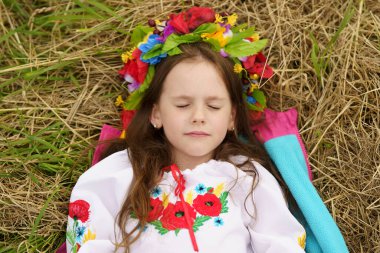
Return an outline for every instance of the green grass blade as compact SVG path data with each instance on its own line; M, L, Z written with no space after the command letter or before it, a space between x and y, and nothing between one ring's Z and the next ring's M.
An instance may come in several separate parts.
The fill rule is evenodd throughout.
M29 80L37 77L49 71L62 68L69 65L73 63L73 61L64 61L60 62L51 66L33 71L29 72L28 71L25 75L24 73L24 79Z

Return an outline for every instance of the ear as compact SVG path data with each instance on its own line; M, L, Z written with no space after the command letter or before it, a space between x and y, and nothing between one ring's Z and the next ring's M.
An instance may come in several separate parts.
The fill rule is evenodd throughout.
M156 128L160 128L162 125L160 112L159 108L157 104L154 104L152 110L151 114L150 119L151 124Z
M235 128L236 109L236 106L233 106L231 110L231 115L229 124L229 128L227 129L232 130Z

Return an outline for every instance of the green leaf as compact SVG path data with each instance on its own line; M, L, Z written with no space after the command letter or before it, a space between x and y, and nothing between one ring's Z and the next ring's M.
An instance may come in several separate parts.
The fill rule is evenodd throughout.
M143 54L143 57L141 57L145 60L158 56L162 54L162 50L161 50L163 46L163 44L159 44L161 43L154 45L153 48L150 49L147 53Z
M209 216L198 216L195 220L193 226L193 231L195 232L199 230L199 227L203 225L203 223L211 219L211 217Z
M155 66L153 65L149 65L148 71L146 75L145 79L143 83L138 91L141 92L145 92L145 91L149 86L154 76L155 72Z
M227 192L223 192L220 197L220 199L222 206L221 213L225 213L228 212L228 208L229 209L227 205L228 204L227 195L228 197L228 192L226 191Z
M142 98L143 94L148 87L152 80L155 72L155 68L154 65L150 65L148 69L148 71L143 84L141 85L139 89L131 93L124 105L125 109L130 110L134 110L139 108Z
M222 202L226 200L228 195L228 192L226 191L224 192L220 195L220 201Z
M225 50L230 56L235 57L241 57L253 55L261 51L265 46L267 42L267 39L257 41L253 42L239 41L235 43L231 44L228 44L225 48Z
M163 227L161 222L157 220L149 223L151 224L158 230L161 235L163 235L169 232L170 231L164 228Z
M137 219L137 218L136 214L132 211L130 213L130 217L136 219Z
M180 231L180 229L176 229L175 232L176 237Z
M173 56L179 54L183 53L182 52L178 47L176 47L167 52L169 56Z
M199 26L196 30L193 31L193 34L198 35L202 35L204 33L214 33L217 29L217 24L211 23L206 23L208 24L203 24Z
M135 46L137 46L144 38L148 33L153 31L153 28L146 26L138 25L133 31L131 37L131 43Z
M192 34L193 33L182 35L180 36L173 33L169 36L167 38L164 44L162 51L163 53L171 50L181 44L186 43L191 43L196 42L201 40L200 35Z
M244 24L241 24L232 28L231 27L231 31L234 33L237 33L244 29L248 26L247 23L242 23Z
M254 104L247 103L247 105L250 110L259 111L261 112L264 111L265 107L261 107Z
M266 107L266 98L263 92L263 91L257 89L255 90L254 90L252 95L257 101L258 102L263 106Z
M69 230L66 232L66 238L69 244L71 245L75 245L75 238L76 240L74 232L75 231Z
M251 27L246 30L242 32L234 33L233 37L232 38L229 42L228 44L232 43L230 44L236 43L236 42L249 37L253 35L255 31L255 28L253 27Z
M209 38L204 40L205 41L211 45L214 51L220 51L221 47L220 48L220 44L218 40L212 38Z

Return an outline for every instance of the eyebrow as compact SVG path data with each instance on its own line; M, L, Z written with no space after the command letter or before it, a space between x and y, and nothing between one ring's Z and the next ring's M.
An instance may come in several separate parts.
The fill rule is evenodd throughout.
M185 95L181 95L179 96L174 96L170 98L175 99L191 100L193 98L190 96ZM219 100L222 101L226 99L224 98L223 98L216 96L210 96L206 97L206 100L209 101Z

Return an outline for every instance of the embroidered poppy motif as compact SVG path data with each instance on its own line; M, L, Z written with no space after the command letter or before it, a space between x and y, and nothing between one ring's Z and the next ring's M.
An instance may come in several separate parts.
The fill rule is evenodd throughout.
M150 201L151 207L151 211L149 212L147 220L148 222L156 220L162 215L164 208L162 204L162 201L158 198L152 199L152 197Z
M193 205L197 212L203 215L208 216L213 216L211 217L219 216L220 212L221 212L222 206L220 199L213 194L209 193L207 193L203 195L198 195L194 200Z
M83 200L77 200L70 203L69 206L69 224L68 229L66 235L67 241L69 245L69 253L74 253L78 252L80 248L85 242L89 240L93 240L96 238L96 234L89 229L87 222L90 217L90 205L87 201Z
M160 220L163 228L167 229L168 230L174 230L188 227L186 221L185 217L185 213L183 205L181 201L177 201L175 204L169 203L168 205L163 212L163 214ZM184 204L187 205L187 209L189 212L190 219L191 223L192 226L197 215L194 209L194 208L187 203Z
M82 222L86 222L88 220L89 216L89 207L90 207L89 203L83 200L77 200L69 204L69 216L74 219L78 219Z
M224 182L214 187L207 187L203 184L200 183L193 188L195 189L189 189L186 194L185 203L189 218L194 232L198 231L204 224L206 222L212 219L212 224L217 227L220 227L224 225L224 221L220 216L223 214L228 212L228 192L224 190ZM151 225L162 235L174 230L176 235L183 229L187 229L188 227L185 216L185 209L181 201L179 199L174 203L170 202L169 198L170 194L165 192L158 186L152 190L150 201L151 205L151 210L148 215L147 223ZM131 218L136 218L135 216L131 215Z

